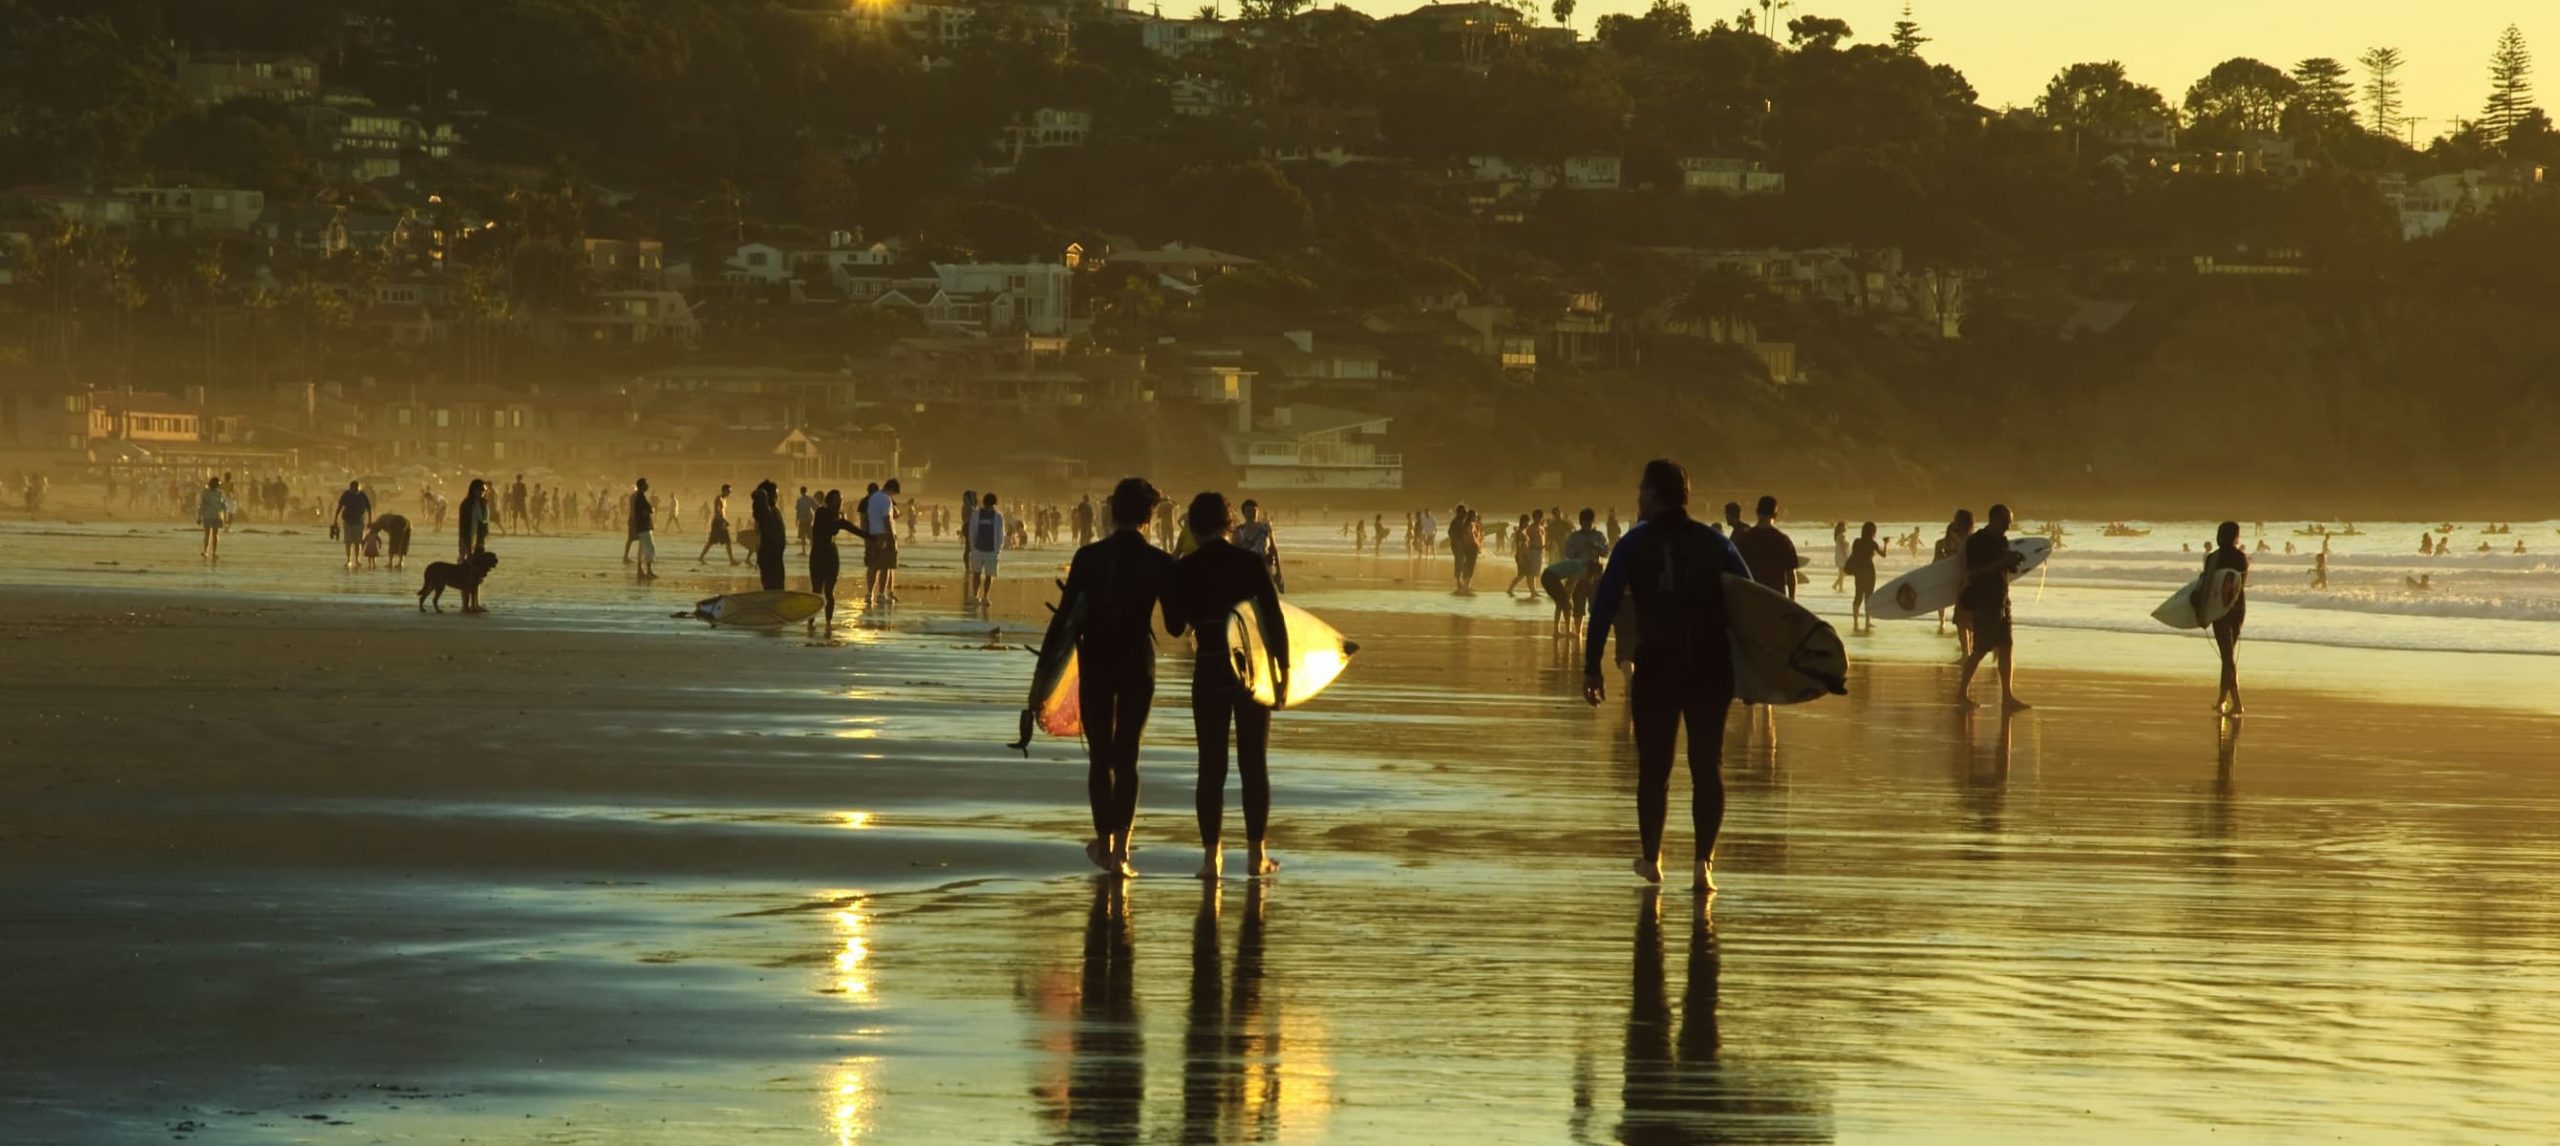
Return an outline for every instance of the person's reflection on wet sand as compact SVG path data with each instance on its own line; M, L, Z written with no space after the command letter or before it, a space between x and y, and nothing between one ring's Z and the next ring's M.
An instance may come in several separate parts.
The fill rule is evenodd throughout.
M1734 1142L1800 1143L1832 1141L1827 1114L1813 1103L1813 1092L1781 1093L1766 1088L1771 1079L1754 1084L1749 1073L1731 1071L1720 1062L1722 1043L1718 1018L1720 954L1707 902L1702 896L1691 907L1690 950L1676 1036L1667 991L1658 887L1641 894L1633 948L1633 980L1626 1034L1619 1141L1630 1146L1666 1146Z
M1066 1129L1068 1141L1084 1143L1127 1143L1139 1140L1144 1086L1143 1044L1134 993L1132 942L1125 883L1118 878L1097 878L1085 935L1080 991L1070 1043L1071 1060L1066 1091Z
M1955 739L1958 801L1971 818L1973 831L1984 837L1961 849L1959 854L1966 859L1998 859L2000 853L1991 846L2005 830L2005 799L2012 768L2015 716L2007 712L1997 714L1969 712L1962 717L1962 734Z
M2217 766L2215 776L2200 812L2200 834L2207 839L2227 842L2235 836L2237 829L2234 817L2235 771L2238 752L2241 722L2225 716L2219 722L2217 733ZM2218 850L2203 856L2205 864L2222 868L2234 866L2238 857L2228 850Z
M1262 994L1264 882L1248 883L1231 988L1222 972L1219 927L1222 902L1220 885L1207 884L1193 928L1192 973L1185 1039L1181 1143L1200 1143L1266 1139L1276 1131L1280 1085L1277 1039L1265 1026Z

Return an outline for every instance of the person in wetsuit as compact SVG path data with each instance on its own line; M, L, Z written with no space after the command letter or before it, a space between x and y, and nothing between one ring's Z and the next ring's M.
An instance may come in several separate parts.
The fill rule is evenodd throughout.
M2007 506L1995 504L1989 509L1983 529L1966 536L1958 551L1965 565L1965 578L1958 605L1960 621L1970 627L1970 645L1960 665L1959 702L1970 708L1969 686L1983 658L1996 654L2004 710L2017 711L2030 707L2016 696L2013 687L2013 656L2008 574L2023 562L2023 555L2012 548L2006 534L2012 520Z
M787 525L778 506L778 486L768 479L756 486L751 520L759 533L756 557L762 588L769 591L784 589L787 575L784 564L788 542Z
M1224 495L1213 491L1196 495L1184 518L1198 548L1176 562L1164 593L1165 623L1172 636L1194 633L1197 650L1192 683L1192 707L1200 759L1196 806L1204 853L1200 878L1218 879L1224 870L1220 844L1229 729L1232 722L1248 838L1250 875L1261 876L1279 869L1266 850L1270 796L1266 757L1271 714L1252 700L1234 672L1227 640L1229 612L1246 601L1256 602L1266 618L1279 616L1279 596L1263 560L1227 542L1231 511ZM1285 627L1272 623L1263 634L1276 665L1278 693L1285 698L1290 654Z
M2205 558L2204 571L2209 574L2222 569L2239 571L2242 583L2240 597L2224 615L2212 623L2211 630L2220 656L2221 672L2215 710L2225 716L2237 716L2244 712L2237 683L2236 649L2246 617L2246 587L2251 558L2240 545L2238 523L2226 520L2217 528L2217 546Z
M491 514L488 485L485 479L473 478L470 483L458 517L458 560L467 560L474 554L484 550Z
M1870 521L1862 524L1860 535L1851 545L1842 567L1851 580L1853 592L1852 607L1853 632L1872 629L1872 621L1865 613L1867 599L1873 594L1878 576L1877 560L1884 555L1884 548L1877 540L1877 525Z
M1631 595L1637 608L1640 643L1634 654L1629 696L1638 759L1640 851L1633 870L1650 883L1662 882L1661 853L1674 745L1685 722L1693 790L1693 829L1696 837L1693 888L1713 893L1712 863L1725 805L1720 769L1723 732L1734 691L1729 636L1721 578L1726 572L1748 577L1751 572L1728 537L1687 515L1690 479L1679 463L1659 458L1646 465L1638 490L1638 522L1611 552L1592 603L1586 635L1584 696L1595 707L1606 698L1602 664L1622 596Z
M833 540L837 532L849 533L868 540L868 533L856 524L844 519L841 491L828 490L822 501L815 501L803 539L806 545L811 592L821 595L825 602L825 624L832 630L837 588L840 573L840 554Z
M1060 602L1043 642L1043 658L1052 654L1079 606L1082 612L1081 628L1074 634L1079 668L1078 697L1089 761L1088 790L1095 837L1086 844L1086 857L1102 870L1127 877L1137 873L1131 863L1131 840L1139 791L1138 758L1155 691L1155 655L1151 614L1158 608L1177 562L1146 540L1146 528L1163 495L1144 478L1132 477L1121 480L1105 501L1113 531L1101 540L1082 546L1072 558Z

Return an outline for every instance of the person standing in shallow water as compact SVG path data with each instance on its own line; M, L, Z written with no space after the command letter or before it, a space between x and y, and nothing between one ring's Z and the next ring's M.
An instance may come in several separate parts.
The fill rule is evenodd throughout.
M1962 663L1959 685L1959 702L1972 708L1969 687L1982 659L1996 654L2004 711L2018 711L2031 707L2017 697L2013 688L2013 658L2008 573L2023 563L2023 556L2012 548L2005 533L2012 522L2006 505L1994 504L1988 511L1984 527L1965 538L1959 551L1966 566L1964 586L1959 597L1959 616L1970 627L1971 643Z
M1688 516L1689 476L1678 463L1659 458L1646 465L1638 490L1638 522L1612 551L1593 601L1586 634L1584 696L1595 707L1606 699L1602 665L1621 597L1631 595L1639 613L1629 699L1637 752L1640 853L1632 866L1650 884L1662 882L1661 852L1674 747L1685 723L1693 791L1694 889L1713 893L1712 865L1725 805L1720 768L1724 726L1734 693L1729 632L1721 579L1725 572L1747 577L1751 572L1728 537Z
M1255 602L1267 618L1280 615L1279 595L1262 560L1228 543L1230 507L1222 493L1203 492L1192 500L1184 519L1199 548L1176 562L1164 593L1165 623L1171 636L1194 634L1197 651L1192 680L1192 706L1199 757L1196 809L1204 852L1201 879L1222 877L1221 827L1229 729L1233 726L1248 838L1250 875L1261 876L1279 869L1266 848L1270 796L1267 759L1271 712L1253 701L1234 672L1228 644L1228 616L1240 603ZM1263 633L1277 670L1277 693L1286 695L1291 654L1285 629L1275 625Z
M2224 616L2214 621L2211 627L2220 658L2220 680L2215 710L2228 717L2244 714L2237 682L2236 649L2246 617L2246 587L2250 565L2249 555L2241 547L2237 521L2224 521L2217 529L2217 545L2204 560L2204 572L2208 574L2224 569L2237 570L2242 582L2240 597Z
M833 629L837 587L841 564L834 537L839 531L867 539L866 531L844 519L841 491L828 490L822 501L816 501L805 537L811 591L825 600L824 616L826 627Z
M635 571L636 580L655 580L654 563L656 552L654 541L654 508L649 495L649 485L645 478L635 479L634 489L629 499L629 518L627 524L628 548L636 548L638 556Z
M219 536L227 525L231 511L231 500L222 487L220 477L208 478L205 488L198 496L197 523L204 533L200 555L204 560L219 561Z
M1843 568L1851 579L1853 632L1872 630L1872 621L1865 613L1867 600L1873 594L1878 576L1877 560L1883 555L1883 547L1877 542L1877 525L1870 521L1862 524L1860 536L1853 542Z
M1145 478L1123 478L1105 501L1113 532L1102 540L1080 547L1072 559L1061 599L1043 642L1043 657L1055 651L1073 614L1081 608L1081 627L1074 636L1078 661L1078 697L1089 761L1088 792L1094 834L1084 849L1088 860L1105 872L1132 877L1131 844L1139 792L1138 753L1156 689L1153 621L1177 562L1146 541L1145 528L1162 496Z
M752 515L753 524L759 533L756 554L761 587L768 592L785 588L787 573L784 564L789 541L788 526L778 506L779 487L768 479L756 487Z

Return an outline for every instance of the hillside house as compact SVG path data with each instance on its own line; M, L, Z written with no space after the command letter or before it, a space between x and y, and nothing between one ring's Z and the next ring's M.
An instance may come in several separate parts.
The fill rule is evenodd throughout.
M1404 487L1403 456L1381 450L1391 421L1390 417L1322 406L1282 405L1257 428L1226 435L1222 440L1230 464L1236 468L1236 485L1243 490L1397 490Z

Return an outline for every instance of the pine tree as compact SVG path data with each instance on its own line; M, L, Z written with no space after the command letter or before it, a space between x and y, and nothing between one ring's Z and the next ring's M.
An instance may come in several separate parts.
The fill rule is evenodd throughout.
M1906 3L1903 8L1901 19L1893 23L1890 42L1893 49L1897 54L1909 56L1917 55L1921 45L1928 43L1930 38L1921 34L1920 26L1913 19L1910 5Z
M2369 50L2358 58L2366 73L2363 93L2372 110L2374 131L2396 139L2402 120L2400 114L2400 86L2395 76L2404 61L2398 48L2378 47Z
M2334 58L2314 57L2297 62L2290 74L2298 87L2286 111L2286 119L2293 130L2320 139L2349 126L2355 122L2354 90L2346 78L2347 70L2344 64Z
M2490 69L2491 92L2480 124L2501 146L2508 142L2516 126L2532 109L2531 75L2532 63L2531 55L2517 26L2510 24L2503 32L2493 53Z

